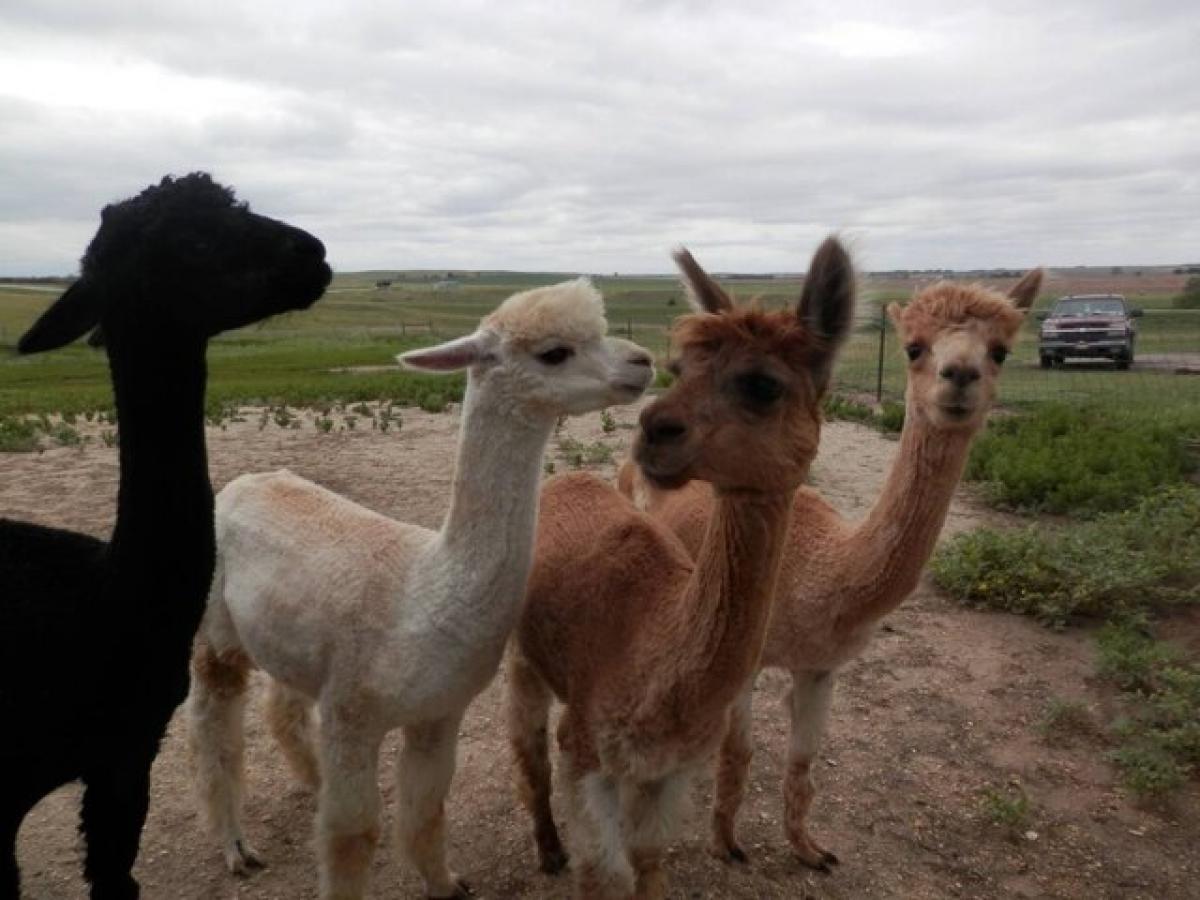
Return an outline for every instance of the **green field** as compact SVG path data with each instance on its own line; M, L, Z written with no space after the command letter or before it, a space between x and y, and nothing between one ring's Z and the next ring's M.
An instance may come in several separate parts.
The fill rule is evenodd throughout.
M307 405L367 399L391 399L401 403L417 403L430 392L459 396L463 379L418 375L395 370L339 371L347 368L390 366L397 351L470 331L484 314L515 290L564 278L558 274L460 273L450 284L426 273L363 273L338 274L327 296L309 311L291 314L216 339L210 348L210 405L262 402ZM19 336L58 292L0 284L0 415L84 411L112 406L104 355L81 345L33 357L18 357L11 349ZM1083 401L1091 399L1150 408L1200 403L1200 377L1138 367L1123 373L1102 366L1046 371L1037 368L1032 321L1006 368L1000 402L1016 405L1046 400ZM668 353L669 323L686 308L681 289L673 278L599 278L595 282L605 295L612 332L632 337L661 357ZM888 301L906 299L910 289L888 283L873 285L869 278L863 285L858 328L842 355L837 375L841 391L874 395L879 372L879 308ZM1144 295L1136 299L1148 312L1140 322L1139 353L1200 353L1200 312L1170 310L1170 295ZM725 283L740 298L757 297L771 308L791 304L799 294L799 280L788 278L738 278ZM898 400L904 387L904 360L893 334L885 333L882 396ZM389 289L376 289L375 282L384 277L394 279Z

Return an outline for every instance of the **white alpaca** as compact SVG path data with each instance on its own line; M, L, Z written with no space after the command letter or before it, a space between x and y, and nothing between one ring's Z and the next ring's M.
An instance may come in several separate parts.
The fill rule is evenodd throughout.
M322 898L360 898L378 835L377 765L382 738L402 725L406 740L396 770L399 799L396 839L434 897L464 897L467 886L445 865L443 803L454 771L458 726L468 704L494 675L521 605L531 561L542 457L557 417L629 402L641 395L653 376L650 354L628 342L604 337L606 326L601 295L583 279L517 294L506 301L466 338L398 357L406 366L441 371L469 369L450 508L440 532L386 518L286 471L243 476L230 483L217 498L218 565L195 653L188 709L199 793L232 872L242 872L259 861L242 836L240 815L243 698L248 668L259 667L273 678L268 699L268 722L299 779L319 789L316 834ZM319 708L319 735L313 735L312 704Z

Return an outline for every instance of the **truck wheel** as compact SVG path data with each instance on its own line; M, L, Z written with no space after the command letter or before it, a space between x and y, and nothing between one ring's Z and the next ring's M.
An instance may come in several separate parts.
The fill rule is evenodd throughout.
M1052 357L1045 355L1040 355L1040 367L1044 369L1049 369L1052 364Z

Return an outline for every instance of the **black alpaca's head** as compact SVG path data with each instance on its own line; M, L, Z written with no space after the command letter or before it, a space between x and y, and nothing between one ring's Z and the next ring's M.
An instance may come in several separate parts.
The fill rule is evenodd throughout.
M48 309L18 343L22 354L57 348L98 327L111 341L138 334L206 338L286 311L307 308L323 293L331 278L323 244L316 237L280 221L252 213L247 205L235 199L233 191L215 182L207 173L197 172L181 177L168 176L134 197L103 208L100 227L81 260L81 278Z

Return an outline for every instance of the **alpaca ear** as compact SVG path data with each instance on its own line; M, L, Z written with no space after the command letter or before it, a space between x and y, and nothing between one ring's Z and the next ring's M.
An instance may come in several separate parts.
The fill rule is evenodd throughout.
M814 380L819 390L823 391L828 383L837 352L849 334L853 320L855 300L854 270L849 255L840 242L831 235L823 241L812 258L797 308L797 316L808 329L823 339L824 346L814 371Z
M899 303L893 302L886 307L886 313L896 330L900 332L903 326L903 308Z
M733 309L733 302L729 296L699 265L689 251L681 247L671 254L680 270L685 289L685 294L689 304L696 312L719 313Z
M1038 268L1030 271L1010 290L1008 296L1014 300L1015 306L1019 309L1026 310L1030 308L1036 300L1042 284L1044 273L1044 269Z
M20 340L17 348L20 353L27 354L56 349L73 341L97 325L103 312L104 304L103 292L87 279L81 279L66 290L39 318Z
M445 372L461 370L491 358L487 336L478 332L432 347L415 350L400 354L396 358L399 363L407 368L428 371Z

